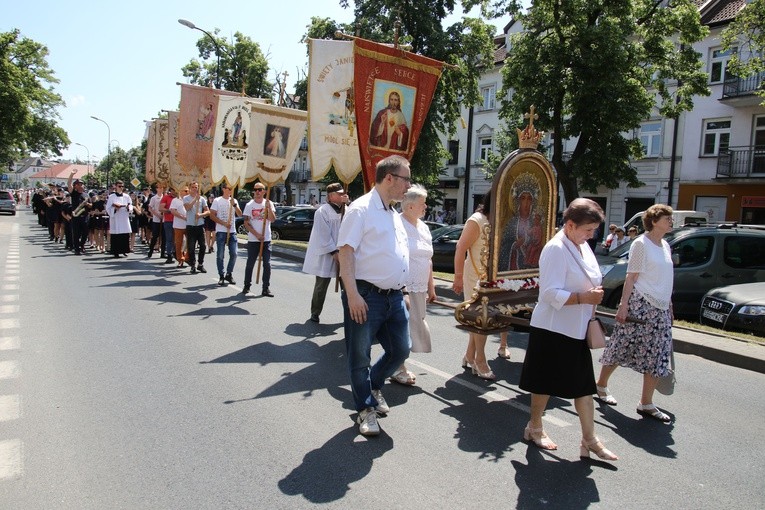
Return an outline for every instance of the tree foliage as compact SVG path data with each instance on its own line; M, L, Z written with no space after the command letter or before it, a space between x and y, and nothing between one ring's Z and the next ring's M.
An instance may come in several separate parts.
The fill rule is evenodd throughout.
M262 52L259 44L240 32L236 32L231 42L218 35L220 29L216 29L210 34L215 38L215 42L207 35L203 35L196 43L201 60L193 59L182 69L182 73L193 84L208 86L214 86L219 72L221 88L228 91L242 92L251 97L273 99L273 85L267 78L269 68L267 58ZM218 57L215 43L220 47L220 66L218 71Z
M723 32L721 38L724 48L729 49L737 47L738 51L729 59L728 70L731 74L741 77L753 76L765 73L765 61L762 57L765 53L765 0L754 0L746 4L736 17L735 21L728 26ZM765 106L765 88L761 87L757 93L764 98L762 105Z
M57 123L58 116L57 108L64 105L63 98L53 90L53 84L58 83L53 70L48 66L47 57L49 53L47 47L21 35L19 29L10 32L0 33L0 127L0 161L8 161L20 158L33 152L42 156L61 155L61 151L70 143L67 133Z
M535 104L539 118L535 123L537 128L552 133L551 159L568 202L579 196L579 188L595 192L598 185L616 189L622 181L632 188L642 185L630 161L642 157L640 141L629 135L656 112L667 118L677 118L680 113L693 107L693 95L710 95L699 55L691 46L709 32L700 22L698 11L692 0L536 0L525 14L518 10L518 2L493 2L493 15L510 12L525 30L513 36L503 71L502 102L501 114L511 129L522 126L522 114ZM564 154L564 142L567 138L576 141L573 151Z

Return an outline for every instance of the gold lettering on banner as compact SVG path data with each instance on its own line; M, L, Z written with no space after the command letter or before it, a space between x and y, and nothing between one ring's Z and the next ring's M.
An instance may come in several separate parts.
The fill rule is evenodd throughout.
M336 136L324 135L324 142L329 143L337 144L338 143L338 139Z
M395 76L413 81L417 78L416 77L415 73L409 70L398 68L397 68L393 71Z

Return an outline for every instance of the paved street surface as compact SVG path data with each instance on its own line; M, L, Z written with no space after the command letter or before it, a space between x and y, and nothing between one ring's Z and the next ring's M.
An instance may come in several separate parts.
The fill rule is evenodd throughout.
M383 391L393 411L379 421L384 432L373 439L358 435L346 368L339 295L330 292L321 325L307 321L313 277L300 273L299 263L273 258L272 299L240 293L246 256L241 249L233 286L218 287L213 254L206 257L207 274L192 275L157 258L147 260L142 246L126 260L96 254L77 258L51 242L27 210L0 219L0 509L258 509L325 508L480 509L678 508L689 509L762 508L765 500L765 463L760 442L765 435L765 375L689 355L676 354L679 382L673 397L657 395L656 403L676 420L668 426L635 414L642 376L624 368L614 374L611 389L620 404L614 408L596 405L597 432L604 443L621 457L615 464L578 459L579 424L571 401L552 398L544 426L560 449L547 454L521 441L530 398L517 387L527 338L525 333L511 334L512 360L494 359L499 338L492 337L487 351L498 381L488 384L459 368L467 336L456 329L451 309L435 306L428 312L435 352L413 355L408 364L417 376L417 387L388 384Z

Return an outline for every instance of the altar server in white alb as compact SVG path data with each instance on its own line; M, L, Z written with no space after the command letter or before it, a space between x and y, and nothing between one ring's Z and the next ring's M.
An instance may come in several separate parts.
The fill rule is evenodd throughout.
M327 202L317 209L304 261L303 272L316 276L312 299L310 320L319 323L327 292L331 279L337 276L337 265L338 255L337 240L341 222L344 211L347 194L340 183L334 183L327 186Z
M131 232L130 215L133 211L132 201L128 194L123 193L124 187L123 181L119 180L115 182L115 192L109 195L105 209L107 214L109 215L110 241L111 252L114 258L118 258L123 253L126 257L130 250L129 245L129 240Z

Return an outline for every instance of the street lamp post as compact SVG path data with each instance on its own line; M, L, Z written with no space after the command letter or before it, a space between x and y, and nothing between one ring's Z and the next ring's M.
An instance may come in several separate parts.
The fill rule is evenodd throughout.
M214 45L216 50L217 63L216 68L216 81L215 85L216 89L220 89L220 59L221 49L215 37L205 30L197 26L193 23L187 20L183 19L178 19L179 23L191 29L195 29L200 31L207 35L210 38Z
M82 147L86 149L87 153L88 162L87 167L87 173L89 178L90 174L90 155L88 147L82 144L75 142L74 145L77 145Z
M107 167L106 180L106 184L107 190L110 184L109 180L111 167L110 149L111 143L110 129L109 124L105 121L95 116L91 116L92 119L99 121L103 123L107 126L108 133L107 156Z

